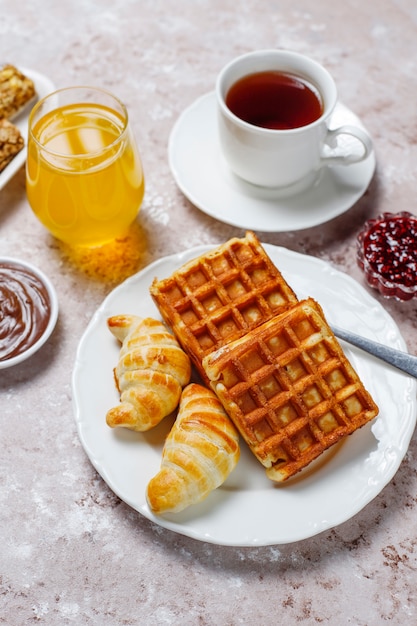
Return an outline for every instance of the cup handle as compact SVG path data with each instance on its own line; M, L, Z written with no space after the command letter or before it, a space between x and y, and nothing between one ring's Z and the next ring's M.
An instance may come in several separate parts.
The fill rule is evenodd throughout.
M324 146L328 149L330 148L332 152L327 154L322 154L322 164L348 165L364 161L371 153L373 149L372 141L369 135L359 127L350 125L343 125L335 129L328 130ZM343 135L353 137L362 144L363 150L360 154L348 151L352 148L349 141L346 145L338 150L338 137Z

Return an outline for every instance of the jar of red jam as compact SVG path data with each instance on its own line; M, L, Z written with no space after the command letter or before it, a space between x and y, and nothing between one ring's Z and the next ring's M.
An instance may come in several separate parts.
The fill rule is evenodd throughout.
M369 285L377 290L386 297L392 297L404 302L417 296L417 217L408 212L392 213L386 212L377 217L366 222L357 239L357 258L359 266L363 269Z

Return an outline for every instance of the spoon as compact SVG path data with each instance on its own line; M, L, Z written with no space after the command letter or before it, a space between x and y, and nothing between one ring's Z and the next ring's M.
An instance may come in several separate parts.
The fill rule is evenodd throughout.
M400 350L389 347L336 326L332 325L332 329L336 336L377 357L416 378L417 378L417 356L414 356Z

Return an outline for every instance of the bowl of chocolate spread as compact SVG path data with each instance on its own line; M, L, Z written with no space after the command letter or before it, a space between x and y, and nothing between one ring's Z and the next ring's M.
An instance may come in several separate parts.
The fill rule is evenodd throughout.
M0 257L0 370L17 364L33 355L49 338L56 324L58 313L58 303L55 289L46 275L30 263L8 257Z

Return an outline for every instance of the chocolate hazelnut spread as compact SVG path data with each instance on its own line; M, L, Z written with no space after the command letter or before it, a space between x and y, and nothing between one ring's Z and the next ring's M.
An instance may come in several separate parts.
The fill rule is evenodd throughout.
M51 313L51 305L47 289L40 278L23 265L13 262L5 261L0 263L0 361L7 360L24 352L40 338L46 329Z

